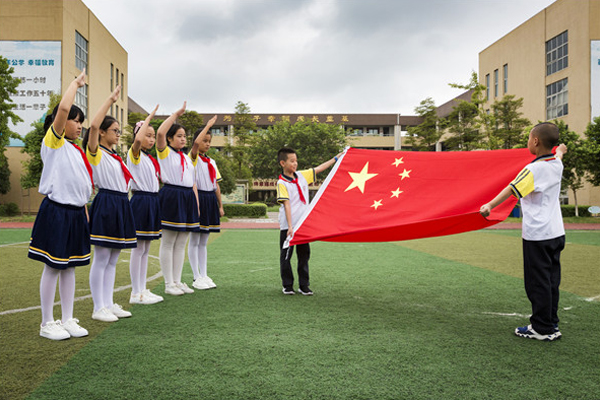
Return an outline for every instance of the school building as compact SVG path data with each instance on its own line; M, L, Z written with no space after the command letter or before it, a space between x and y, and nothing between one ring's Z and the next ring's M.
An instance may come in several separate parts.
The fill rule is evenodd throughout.
M85 67L87 75L87 84L78 91L75 102L84 112L87 119L83 126L88 126L91 112L97 110L118 84L123 86L120 97L109 113L122 123L127 123L128 103L127 77L128 73L128 53L81 0L0 0L0 54L9 60L9 65L15 69L13 76L21 79L17 95L10 98L18 106L14 112L24 120L12 130L23 136L32 130L31 123L40 120L44 115L52 93L62 93L70 83ZM38 193L37 188L21 190L20 177L23 172L22 162L29 157L21 152L23 144L20 140L12 140L6 152L11 172L11 191L5 195L0 195L0 203L15 202L23 212L37 212L43 196Z
M600 0L558 0L479 53L479 82L486 86L487 106L506 95L514 95L525 100L521 112L532 122L561 119L568 125L569 129L582 135L593 118L600 116ZM600 189L588 185L578 193L578 204L600 205ZM572 192L568 203L573 204Z

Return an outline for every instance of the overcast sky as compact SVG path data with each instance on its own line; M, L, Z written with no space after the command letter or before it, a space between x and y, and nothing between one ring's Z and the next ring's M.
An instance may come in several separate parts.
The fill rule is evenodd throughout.
M448 83L468 83L471 72L478 70L478 53L549 5L554 0L168 0L83 0L128 53L128 95L148 111L156 104L160 104L159 114L172 113L187 99L188 108L203 113L232 112L238 100L248 103L253 113L397 113L413 115L414 109L424 98L431 97L438 106L459 95L462 91L448 87Z

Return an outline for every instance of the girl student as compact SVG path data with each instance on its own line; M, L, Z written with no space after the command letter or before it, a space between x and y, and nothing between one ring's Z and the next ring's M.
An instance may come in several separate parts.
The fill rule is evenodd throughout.
M42 318L40 329L40 336L54 340L60 340L88 335L88 331L77 324L79 320L73 317L75 286L75 267L89 264L90 256L89 226L85 206L92 192L93 185L91 168L82 150L74 142L80 135L85 117L81 109L72 105L78 88L85 85L85 69L78 77L72 81L64 93L59 105L45 119L44 128L46 132L41 148L43 167L39 188L39 192L46 195L40 206L31 235L28 257L45 263L40 282L40 295ZM62 320L54 321L53 310L57 281L58 282L62 313Z
M131 316L130 312L123 310L121 306L112 302L116 271L116 264L122 248L136 248L136 236L134 218L128 198L128 191L133 176L112 147L118 143L121 132L119 123L115 118L106 115L110 107L118 98L121 88L118 86L105 101L91 122L87 143L87 156L94 171L95 182L99 190L92 203L90 217L91 242L94 246L94 254L89 279L94 306L92 319L108 322Z
M194 166L188 155L184 154L182 150L186 144L186 133L184 127L175 123L176 119L185 112L186 105L184 101L183 107L176 111L161 124L157 131L156 147L158 159L161 170L161 178L164 184L159 193L161 216L161 222L163 230L159 254L161 267L165 282L165 293L171 295L181 295L194 292L187 284L181 282L182 271L185 255L185 247L190 232L199 229L198 203L193 189L194 181Z
M202 131L196 132L196 137L190 153L190 157L195 166L195 185L197 192L200 214L200 225L198 230L191 233L188 249L188 256L194 277L193 287L200 290L215 288L216 285L211 278L207 276L207 245L210 232L220 232L220 217L224 215L219 184L221 177L214 160L206 155L210 148L212 136L209 130L215 122L217 117L213 116Z
M154 304L164 300L162 296L156 295L146 288L148 257L152 240L158 240L161 236L161 230L160 211L158 193L159 189L160 169L157 161L149 153L155 142L155 132L150 123L158 108L158 104L144 121L138 122L133 129L134 142L128 153L127 162L128 167L133 177L132 188L133 195L130 200L131 207L134 214L137 242L137 247L131 250L130 265L130 273L132 285L132 289L129 304Z

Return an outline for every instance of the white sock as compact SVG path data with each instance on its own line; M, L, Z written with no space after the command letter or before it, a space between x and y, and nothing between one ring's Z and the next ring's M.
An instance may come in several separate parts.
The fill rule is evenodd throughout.
M165 286L169 285L173 283L173 251L175 243L177 236L177 231L163 229L162 237L159 252L159 256L161 268L165 283Z
M105 270L103 285L103 297L104 303L103 307L110 309L113 305L113 295L115 282L116 272L116 266L121 250L122 249L116 249L110 248L110 258Z
M173 279L175 283L181 283L181 279L184 261L185 261L185 247L189 236L189 232L185 231L186 232L179 232L176 239L173 250Z
M73 313L75 290L75 267L71 267L60 271L59 282L59 291L61 304L62 318L63 323L67 322L69 319L73 318Z
M49 322L54 321L53 314L53 308L56 290L56 286L60 272L60 270L51 267L45 264L40 281L40 297L42 317L42 326Z
M193 280L199 279L200 275L198 267L199 263L198 253L200 242L200 238L201 234L198 232L192 232L190 235L188 247L188 258L193 274Z
M130 274L132 286L132 294L140 294L145 288L145 283L147 271L147 263L150 246L150 241L146 240L137 240L137 247L132 249L130 259Z
M200 233L200 240L198 250L199 270L200 276L204 278L207 277L207 246L209 237L209 233Z

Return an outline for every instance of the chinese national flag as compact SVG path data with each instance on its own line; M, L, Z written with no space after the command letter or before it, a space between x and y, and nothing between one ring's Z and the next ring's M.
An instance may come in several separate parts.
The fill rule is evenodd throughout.
M479 214L480 207L491 200L514 179L524 166L535 159L527 149L460 152L415 152L349 149L338 161L310 205L308 211L296 228L290 246L318 240L337 242L372 242L405 240L446 235L481 229L503 221L510 213L518 200L513 197L494 209L487 219Z

